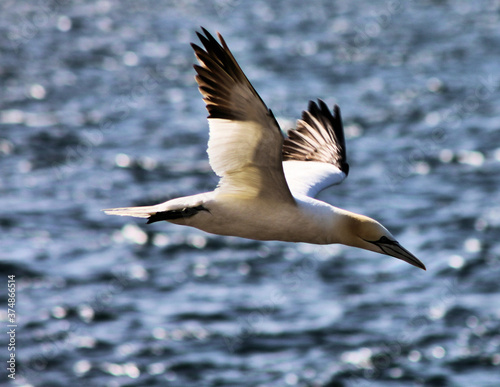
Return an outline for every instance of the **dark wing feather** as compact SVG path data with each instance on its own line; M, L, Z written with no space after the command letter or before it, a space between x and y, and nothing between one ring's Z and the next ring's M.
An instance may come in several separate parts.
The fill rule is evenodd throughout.
M349 166L346 161L346 151L344 134L342 121L339 107L335 105L332 114L325 103L321 100L318 100L318 104L312 101L309 102L308 110L302 112L302 117L297 124L297 128L288 131L288 138L284 141L283 150L283 160L312 161L327 163L332 164L347 175L349 171Z
M254 120L265 113L274 123L275 129L280 129L272 114L247 78L232 54L222 36L217 34L221 44L205 29L201 27L205 36L197 31L197 35L206 50L193 43L191 44L201 65L193 65L197 73L196 80L209 113L208 119L215 118L244 121ZM254 107L254 109L245 109L249 107Z
M200 65L193 65L197 73L196 80L209 114L208 118L210 134L207 150L211 167L220 178L218 191L243 197L259 197L295 203L286 182L282 165L282 154L283 136L274 115L266 106L245 75L233 56L222 36L218 33L219 43L206 29L202 28L203 33L197 33L204 49L195 44L191 44Z

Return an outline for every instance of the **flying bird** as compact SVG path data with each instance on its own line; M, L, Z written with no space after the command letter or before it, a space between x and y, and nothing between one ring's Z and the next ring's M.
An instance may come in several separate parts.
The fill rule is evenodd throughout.
M273 240L319 244L343 244L391 256L425 270L425 265L399 243L387 229L374 219L336 207L315 198L318 193L329 186L339 184L347 177L349 170L340 109L336 104L331 112L322 100L310 101L295 129L289 130L285 139L272 112L263 101L241 69L222 36L218 34L219 42L203 27L202 33L196 32L204 48L191 43L200 65L194 65L196 80L208 111L209 134L208 153L210 166L220 178L218 185L214 191L174 199L152 206L116 208L104 210L106 214L147 218L149 223L163 221L197 228L209 233L260 240Z

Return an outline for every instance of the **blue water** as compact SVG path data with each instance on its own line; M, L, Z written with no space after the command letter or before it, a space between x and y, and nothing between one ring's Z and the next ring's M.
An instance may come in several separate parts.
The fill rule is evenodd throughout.
M500 4L496 1L252 1L129 1L5 1L0 11L0 177L1 305L2 332L7 330L7 275L16 275L16 380L10 380L2 368L0 382L18 386L329 386L500 386L500 201L498 193L500 172ZM164 223L145 226L144 221L103 215L101 208L154 204L171 198L211 190L218 183L208 164L206 150L208 131L205 109L194 80L194 56L189 45L200 25L223 34L247 75L285 129L291 128L310 98L342 106L351 174L342 185L321 193L322 200L378 219L427 265L427 273L393 258L346 247L262 242L213 235ZM0 362L8 360L8 335L0 335Z

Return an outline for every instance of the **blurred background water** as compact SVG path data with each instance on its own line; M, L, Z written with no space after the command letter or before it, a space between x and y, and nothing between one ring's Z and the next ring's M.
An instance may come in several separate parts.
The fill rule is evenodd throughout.
M1 383L29 386L500 386L500 202L498 192L500 172L500 2L496 0L353 1L131 1L43 1L2 1L0 16L0 174L1 308L2 331L7 329L7 275L17 276L17 378L10 382L2 366ZM154 204L170 198L212 190L217 181L208 164L206 150L208 131L205 108L194 82L194 56L189 45L200 25L222 33L247 75L285 129L292 127L309 100L319 98L342 106L351 174L341 186L323 192L321 198L334 204L378 219L427 265L427 273L395 259L347 247L261 242L218 236L164 223L145 226L141 220L103 215L101 208ZM8 360L7 334L0 335L1 364Z

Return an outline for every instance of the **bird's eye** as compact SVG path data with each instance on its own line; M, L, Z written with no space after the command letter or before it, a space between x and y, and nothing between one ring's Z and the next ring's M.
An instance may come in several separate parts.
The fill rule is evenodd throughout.
M392 240L385 236L383 236L375 243L393 243L396 242Z

